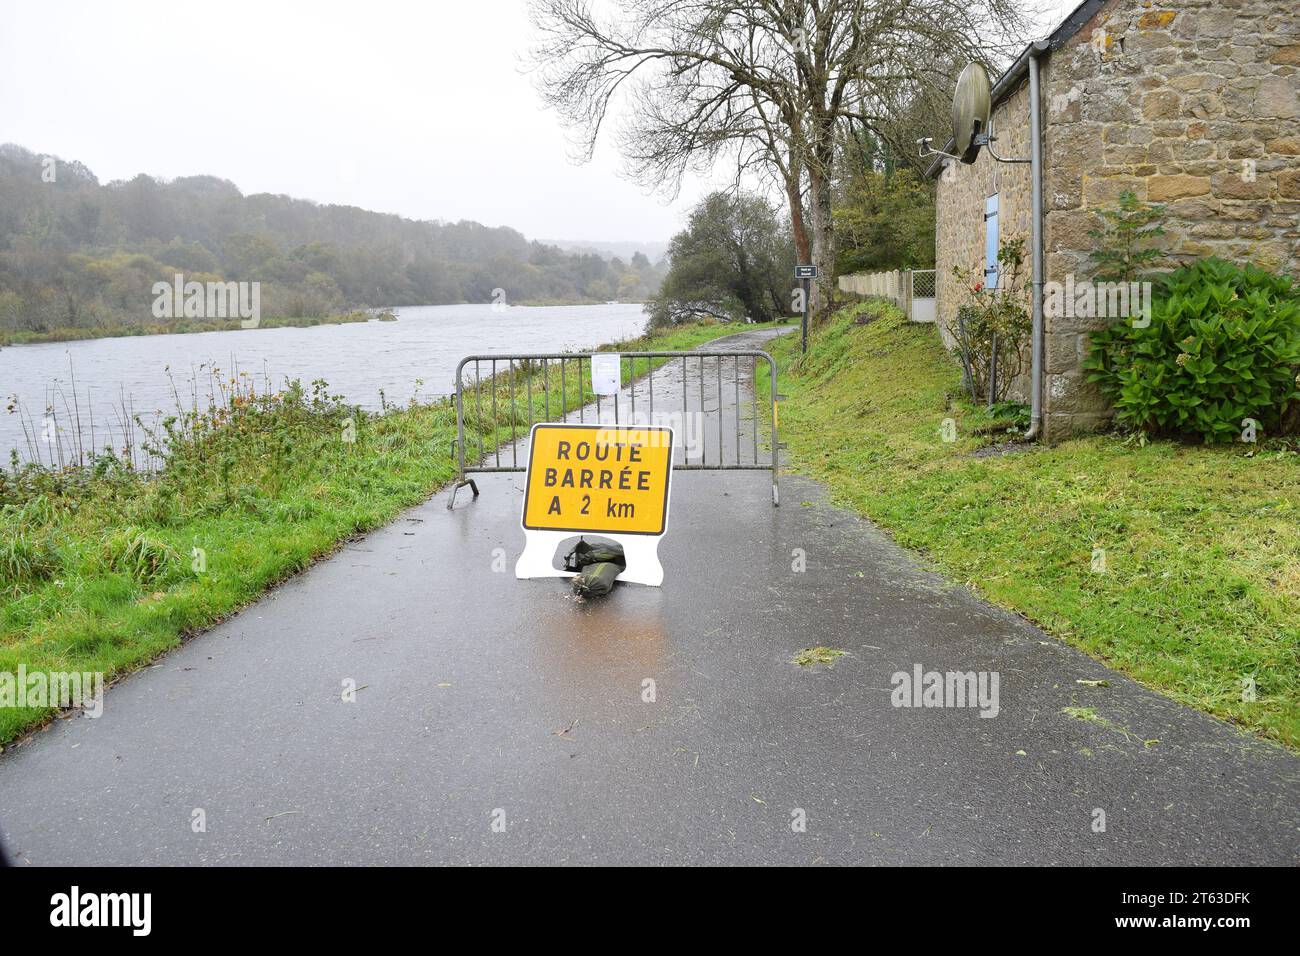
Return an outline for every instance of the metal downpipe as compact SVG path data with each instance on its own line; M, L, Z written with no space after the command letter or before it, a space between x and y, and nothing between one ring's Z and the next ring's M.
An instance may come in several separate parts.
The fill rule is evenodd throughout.
M1031 345L1031 423L1024 440L1038 440L1043 432L1042 400L1044 328L1043 301L1044 269L1043 240L1041 102L1040 93L1039 56L1047 47L1046 43L1033 45L1028 65L1029 79L1031 154L1031 197L1032 288L1031 293L1032 322Z

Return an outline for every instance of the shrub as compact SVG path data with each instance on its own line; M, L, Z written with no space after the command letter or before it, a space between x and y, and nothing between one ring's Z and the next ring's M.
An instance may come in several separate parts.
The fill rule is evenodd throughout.
M1161 277L1156 284L1150 324L1143 327L1121 322L1091 334L1091 353L1083 365L1113 405L1121 423L1148 434L1200 438L1207 442L1230 441L1242 434L1251 418L1264 433L1279 426L1290 402L1300 396L1300 298L1289 277L1209 258Z

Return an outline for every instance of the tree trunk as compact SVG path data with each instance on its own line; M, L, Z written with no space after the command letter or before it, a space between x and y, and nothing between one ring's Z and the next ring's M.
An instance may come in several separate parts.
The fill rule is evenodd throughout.
M790 210L792 233L798 264L806 264L811 262L810 257L811 253L802 204L800 185L797 179L793 181L787 178L786 185L787 196Z
M812 232L812 264L816 266L818 274L812 289L810 304L810 315L814 322L822 322L827 319L833 306L835 286L835 244L833 226L831 185L829 180L815 164L810 169L810 189Z

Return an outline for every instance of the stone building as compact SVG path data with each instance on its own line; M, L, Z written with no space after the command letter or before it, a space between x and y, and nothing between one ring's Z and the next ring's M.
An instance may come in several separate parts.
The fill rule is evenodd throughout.
M1193 0L1164 4L1144 0L1086 0L1038 48L1042 156L1044 283L1091 279L1095 208L1112 206L1123 189L1165 206L1163 245L1170 265L1209 255L1300 273L1300 7L1295 0ZM941 328L949 326L968 291L953 274L954 267L980 273L1001 239L1024 236L1028 271L1031 215L1031 166L998 162L984 149L972 165L940 159L929 168L938 181L936 243L937 315ZM1094 427L1109 419L1109 407L1081 370L1090 332L1111 318L1044 316L1041 413L1048 441ZM994 85L991 123L997 156L1022 158L1031 155L1027 52ZM1029 376L1021 375L1013 391L1029 402Z

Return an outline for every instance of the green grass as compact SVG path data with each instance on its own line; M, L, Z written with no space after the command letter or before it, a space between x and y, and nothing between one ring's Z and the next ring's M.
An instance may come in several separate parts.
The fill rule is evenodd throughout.
M793 659L793 663L804 668L816 664L823 664L831 667L837 659L845 655L845 651L820 645L802 649Z
M0 346L85 340L103 338L224 331L237 331L243 329L240 318L228 319L179 319L131 325L106 325L86 327L60 327L43 331L17 330L0 330ZM268 317L260 320L257 329L345 324L372 321L396 321L396 316L389 312L376 314L364 311L353 311L346 313L322 316L300 317Z
M345 539L390 521L402 510L420 502L455 476L450 444L457 431L454 408L446 401L401 408L381 416L360 415L319 387L271 396L235 381L236 399L210 413L173 423L179 434L161 477L149 478L102 458L95 468L57 474L30 467L0 474L0 671L99 671L110 677L131 671L258 597L264 590L333 551ZM646 350L687 349L751 325L692 325L618 346ZM0 745L51 716L51 709L0 707ZM506 409L495 420L485 417L486 448L511 433ZM517 388L539 396L542 375L516 375ZM590 397L570 384L569 406ZM355 442L341 440L349 417L353 419ZM522 408L516 415L516 431L526 435ZM558 399L558 379L551 375L552 402Z
M826 483L835 501L872 518L902 545L923 552L935 567L997 605L1015 610L1097 659L1183 702L1293 747L1300 746L1300 455L1293 440L1218 448L1157 442L1142 448L1115 435L1098 435L1006 455L972 458L974 450L995 440L974 434L990 417L960 398L960 373L932 326L910 324L893 308L867 303L842 312L815 333L808 356L799 362L797 337L775 341L771 348L783 368L781 426L791 468ZM957 442L940 440L943 419L956 420ZM1242 679L1255 678L1257 700L1243 701ZM1092 571L1095 548L1105 549L1105 573ZM881 316L867 325L852 324L859 313Z

